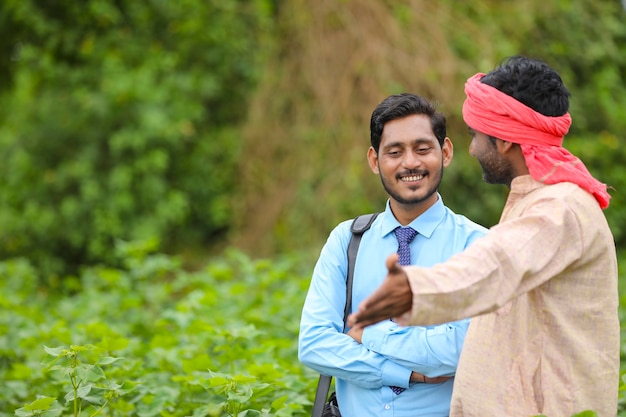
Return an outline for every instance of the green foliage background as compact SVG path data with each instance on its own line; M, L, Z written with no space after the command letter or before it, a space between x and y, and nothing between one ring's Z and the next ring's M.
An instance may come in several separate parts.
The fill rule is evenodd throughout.
M115 241L153 240L168 253L218 252L231 244L251 254L269 256L296 249L315 253L335 223L364 212L380 210L386 198L376 178L367 168L368 124L372 109L387 95L403 91L417 92L439 103L449 120L449 134L456 146L455 161L447 171L441 190L447 205L488 226L496 224L507 190L482 184L478 164L467 155L468 137L460 114L464 80L477 71L488 71L505 57L519 53L543 59L558 69L572 92L573 127L564 144L582 158L595 175L612 187L613 201L606 213L620 248L626 245L623 160L626 125L626 17L620 1L497 1L463 2L324 0L318 2L254 0L196 1L64 0L52 3L41 0L6 0L0 7L0 106L0 190L0 257L26 257L53 275L76 272L81 265L118 262L112 249Z
M157 238L170 249L180 242L202 244L223 238L232 217L229 201L235 182L241 144L236 128L246 115L245 100L255 81L263 52L264 33L271 22L267 2L151 1L147 2L98 0L82 2L68 0L59 2L10 0L2 3L2 77L0 129L0 253L4 256L27 256L52 273L99 262L115 262L112 249L115 239L138 240Z
M464 80L478 71L487 72L509 55L522 54L543 59L558 70L571 92L572 127L564 145L583 160L594 175L611 187L612 203L605 212L614 233L620 260L626 252L626 137L626 13L620 0L520 0L516 1L394 0L183 0L174 2L163 0L4 0L0 5L0 262L0 281L4 286L0 300L0 408L22 405L41 393L63 403L68 381L50 377L39 367L44 343L61 361L65 351L95 356L89 376L112 356L130 356L130 362L109 359L112 369L105 379L90 381L98 395L137 395L132 407L125 398L112 407L142 409L137 415L166 415L192 397L204 415L219 415L238 401L250 405L250 415L306 415L315 375L297 366L294 343L299 312L312 265L330 229L340 220L382 209L386 196L366 164L371 110L387 95L411 90L436 102L448 118L448 132L455 145L454 163L446 170L441 190L446 205L487 226L496 224L508 190L482 183L479 166L467 153L469 139L461 115ZM235 343L259 356L230 368L222 346ZM143 379L142 371L157 383L135 386L118 378ZM202 370L175 362L180 355L204 365ZM242 264L245 271L231 271L220 262ZM286 254L293 263L286 274L281 258ZM274 398L259 379L279 390ZM180 255L180 261L145 253ZM171 398L171 404L155 403L154 397ZM223 392L212 385L227 380ZM274 373L266 366L273 363L282 368ZM290 405L280 398L284 395L295 401ZM114 339L129 345L108 345Z

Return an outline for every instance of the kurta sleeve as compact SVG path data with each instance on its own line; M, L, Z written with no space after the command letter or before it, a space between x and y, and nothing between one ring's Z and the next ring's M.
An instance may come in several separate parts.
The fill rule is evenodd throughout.
M495 311L519 295L541 285L561 272L579 258L583 249L579 221L570 207L547 198L534 203L528 210L517 217L494 226L488 234L474 243L466 250L431 268L405 267L414 297L412 309L409 315L403 318L413 325L430 325L453 321Z

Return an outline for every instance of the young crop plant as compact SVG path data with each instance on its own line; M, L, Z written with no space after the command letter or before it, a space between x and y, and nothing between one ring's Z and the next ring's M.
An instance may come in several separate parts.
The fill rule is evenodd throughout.
M55 397L41 396L34 401L15 411L15 415L21 417L29 417L33 416L50 417L60 416L69 408L74 417L85 416L94 417L101 414L108 408L108 415L113 417L118 398L134 391L138 383L130 381L125 381L120 384L107 379L103 366L110 365L123 359L117 357L98 355L99 349L94 345L89 344L85 345L72 345L68 347L62 346L51 348L44 345L44 351L53 358L43 363L46 370L50 372L62 392L66 391L64 396L65 404L61 405Z

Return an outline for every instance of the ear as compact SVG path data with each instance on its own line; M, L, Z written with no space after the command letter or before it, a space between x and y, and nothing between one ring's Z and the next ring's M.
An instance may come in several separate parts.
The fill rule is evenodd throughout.
M453 145L451 141L448 137L446 137L442 146L443 164L444 167L448 167L450 164L453 158Z
M373 173L378 174L380 173L378 165L378 155L374 148L370 146L368 150L367 157L370 168L371 169Z
M514 151L516 147L520 146L516 144L515 143L499 139L497 139L496 142L496 146L499 152L500 153L504 155L508 153L510 153Z
M501 155L509 160L512 164L515 170L516 176L522 175L526 175L529 173L525 158L522 150L520 145L516 143L498 140L498 151Z

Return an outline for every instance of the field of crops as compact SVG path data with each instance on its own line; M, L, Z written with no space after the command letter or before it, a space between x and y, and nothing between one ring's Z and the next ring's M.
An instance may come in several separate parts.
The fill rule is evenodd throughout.
M84 271L80 277L65 277L48 290L40 288L35 272L24 261L0 264L0 416L93 416L207 416L306 415L316 376L297 363L297 337L300 312L309 277L297 273L297 261L252 261L237 253L232 253L196 272L183 272L174 258L139 253L128 256L125 269L95 268Z
M19 416L309 416L317 375L297 362L297 336L300 312L308 284L311 264L292 257L287 259L255 260L233 251L195 272L185 272L175 258L157 254L147 254L139 248L126 247L124 268L89 268L76 277L67 277L43 286L33 268L25 261L0 262L0 417Z

